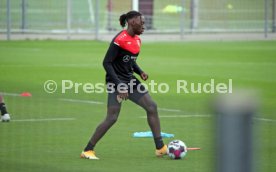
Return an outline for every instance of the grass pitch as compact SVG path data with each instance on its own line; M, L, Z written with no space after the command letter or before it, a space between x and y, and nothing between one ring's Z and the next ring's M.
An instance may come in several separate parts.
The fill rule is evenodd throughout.
M183 140L189 147L202 147L201 151L192 151L182 160L170 160L166 158L155 158L154 153L154 144L151 138L132 138L133 132L149 130L145 117L145 111L128 101L123 104L119 120L98 144L96 150L100 160L96 161L85 160L78 157L98 123L102 121L106 112L106 94L93 93L87 94L80 88L76 94L74 90L68 90L65 94L61 93L61 80L71 80L76 83L104 83L104 70L102 66L102 61L109 43L89 41L15 41L11 42L1 41L0 46L0 91L5 93L5 100L12 118L11 123L0 123L0 171L37 171L95 171L99 172L144 171L214 171L216 159L215 152L215 120L209 107L213 94L194 94L176 93L176 80L185 80L189 82L201 83L210 82L211 78L218 82L226 83L229 79L233 79L233 91L242 88L256 90L260 96L260 110L253 124L256 131L256 147L253 153L257 153L255 164L260 171L275 171L275 134L276 126L275 109L276 95L275 91L276 75L276 41L240 42L208 42L176 43L144 43L137 63L149 74L150 78L158 83L169 83L170 91L164 94L160 93L151 95L158 105L162 128L162 131L175 134L175 139ZM57 91L52 94L44 92L44 83L47 79L57 81ZM32 97L21 97L16 95L26 91L32 93ZM163 139L167 144L171 139Z

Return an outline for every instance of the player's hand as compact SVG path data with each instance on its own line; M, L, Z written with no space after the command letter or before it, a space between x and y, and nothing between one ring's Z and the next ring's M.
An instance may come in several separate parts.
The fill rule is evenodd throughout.
M128 98L128 90L120 90L118 96L117 94L117 99L120 104L123 100L127 100Z
M142 74L141 72L140 78L141 76L141 80L142 78L145 82L148 78L148 74L147 74L143 72Z

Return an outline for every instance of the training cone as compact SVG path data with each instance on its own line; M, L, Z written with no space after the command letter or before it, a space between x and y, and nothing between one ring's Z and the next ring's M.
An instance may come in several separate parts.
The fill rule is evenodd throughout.
M196 148L187 148L187 150L190 150L188 151L193 150L201 150L201 148L194 147Z
M28 92L24 92L20 94L20 96L25 97L31 97L32 96L31 93Z

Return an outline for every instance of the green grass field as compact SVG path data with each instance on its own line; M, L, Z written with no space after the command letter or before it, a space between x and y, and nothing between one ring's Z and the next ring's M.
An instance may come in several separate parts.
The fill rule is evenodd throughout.
M12 118L11 123L0 123L0 171L26 171L30 172L47 171L77 171L116 172L129 171L133 172L148 171L182 171L199 172L214 171L216 159L215 152L215 119L210 109L209 104L214 95L210 94L176 94L176 80L185 80L189 82L201 83L210 82L211 78L218 82L226 83L229 79L233 79L233 91L240 89L252 89L259 93L260 109L253 124L256 132L256 146L253 151L258 155L254 164L258 167L256 171L269 172L275 171L276 148L275 137L276 125L275 110L276 94L275 90L276 82L276 41L238 42L144 43L137 63L149 74L150 78L158 83L164 82L169 84L171 89L168 93L151 94L160 108L159 112L163 132L175 134L175 139L181 139L190 147L202 147L200 151L189 152L183 160L175 161L165 158L155 158L154 153L154 147L153 140L149 138L132 138L133 131L149 131L143 110L127 100L123 105L119 120L98 144L96 148L97 154L101 159L98 161L80 160L79 155L98 123L103 120L106 112L106 94L86 93L80 88L76 94L73 89L61 94L61 80L71 80L76 83L93 83L104 82L105 73L102 64L102 60L109 43L90 41L14 41L10 42L2 41L0 45L0 92L4 93L6 103ZM58 84L57 92L50 94L45 92L43 86L46 80L55 80ZM33 97L21 97L15 95L24 92L31 92ZM92 102L103 102L103 104L93 104ZM164 142L168 143L171 139L166 138ZM171 109L176 111L169 111L165 109ZM65 101L69 99L75 102Z

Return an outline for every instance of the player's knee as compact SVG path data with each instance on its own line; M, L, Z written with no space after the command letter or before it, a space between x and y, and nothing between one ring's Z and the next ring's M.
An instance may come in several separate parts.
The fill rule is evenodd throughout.
M109 114L107 118L105 120L106 124L107 122L109 126L110 124L110 126L114 124L114 122L115 124L118 118L118 115L114 114Z
M107 119L108 121L108 123L112 124L116 123L116 122L118 118L118 116L113 115Z
M118 107L114 108L110 108L108 111L108 115L106 120L110 123L113 124L117 121L119 115L120 109L121 108L116 108Z
M148 104L147 111L149 114L156 114L157 112L157 104L154 102L150 102L152 103Z

